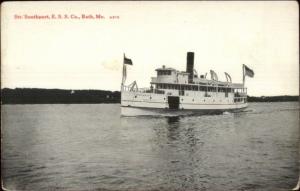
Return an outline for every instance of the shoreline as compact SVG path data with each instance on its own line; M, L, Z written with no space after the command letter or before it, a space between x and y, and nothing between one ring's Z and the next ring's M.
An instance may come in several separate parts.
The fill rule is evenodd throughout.
M53 89L29 88L17 88L15 89L5 88L1 90L1 104L63 104L107 104L120 103L121 97L120 91L96 90L75 90ZM281 95L283 96L262 96L258 97L254 96L248 96L247 98L249 103L254 102L299 102L299 96Z

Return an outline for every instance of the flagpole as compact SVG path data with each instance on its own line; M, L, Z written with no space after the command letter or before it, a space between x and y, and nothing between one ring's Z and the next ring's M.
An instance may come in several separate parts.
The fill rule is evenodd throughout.
M242 68L243 70L243 88L245 85L245 68L244 63Z
M124 81L124 65L125 53L123 53L123 62L122 66L123 64L122 71L122 76L121 89L121 93L123 91Z

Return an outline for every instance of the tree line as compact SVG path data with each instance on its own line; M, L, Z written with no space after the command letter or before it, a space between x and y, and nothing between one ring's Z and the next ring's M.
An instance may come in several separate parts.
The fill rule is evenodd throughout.
M27 88L19 88L13 89L5 88L1 90L1 98L2 104L41 104L45 103L46 104L63 103L67 104L72 103L120 103L120 92L116 91L94 90L73 90L51 89Z

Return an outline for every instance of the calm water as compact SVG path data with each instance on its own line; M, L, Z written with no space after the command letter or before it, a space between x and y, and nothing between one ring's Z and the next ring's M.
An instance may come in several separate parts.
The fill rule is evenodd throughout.
M285 103L251 103L246 112L217 115L174 117L134 117L120 118L120 104L68 105L4 105L2 113L2 147L2 172L4 187L13 190L132 190L215 190L286 190L294 187L298 179L299 107L297 102Z

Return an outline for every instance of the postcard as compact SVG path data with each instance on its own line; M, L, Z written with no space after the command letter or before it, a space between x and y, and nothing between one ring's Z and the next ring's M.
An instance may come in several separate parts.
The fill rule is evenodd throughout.
M6 190L82 190L141 191L160 190L164 191L189 190L299 190L299 10L297 1L100 1L14 1L1 3L1 150L2 188Z

